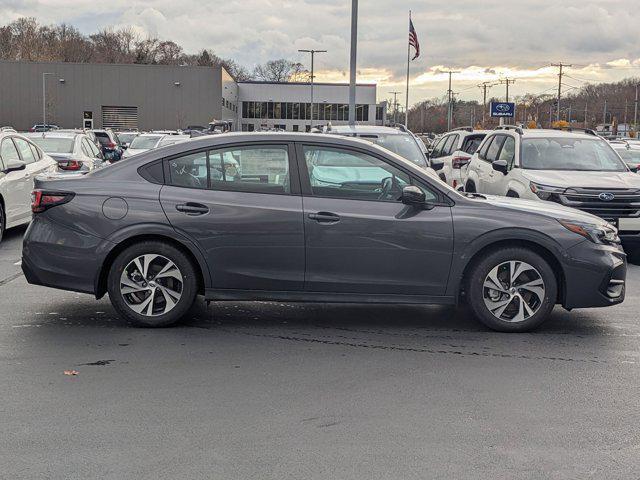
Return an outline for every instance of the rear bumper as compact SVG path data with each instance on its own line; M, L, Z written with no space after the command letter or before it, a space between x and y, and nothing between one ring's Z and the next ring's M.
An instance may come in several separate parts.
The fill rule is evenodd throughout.
M55 288L94 294L94 279L99 266L99 261L96 254L98 245L102 242L100 238L80 232L59 224L50 222L45 216L36 216L28 228L23 241L22 269L28 282L35 285L40 285Z
M565 308L579 308L611 306L623 302L625 297L627 261L625 253L618 247L598 245L586 240L567 250L564 263L565 285L565 292L563 304Z

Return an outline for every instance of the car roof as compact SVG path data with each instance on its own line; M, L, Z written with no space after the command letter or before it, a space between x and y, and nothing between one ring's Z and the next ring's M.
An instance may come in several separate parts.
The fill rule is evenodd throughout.
M159 138L162 137L169 136L169 135L162 133L144 133L137 135L140 137L155 137Z
M32 132L25 134L28 137L57 138L75 138L79 135L84 134L81 132L65 131L55 130L57 131L45 132Z
M336 126L331 126L331 128L326 130L327 133L341 134L342 135L351 133L355 135L362 134L402 134L410 134L410 132L404 132L397 128L383 126L361 125L338 125Z
M552 137L556 138L563 137L576 137L588 139L602 139L601 137L594 135L578 131L572 131L560 129L522 129L522 134L523 138L548 138ZM493 130L500 133L510 132L515 133L515 130Z

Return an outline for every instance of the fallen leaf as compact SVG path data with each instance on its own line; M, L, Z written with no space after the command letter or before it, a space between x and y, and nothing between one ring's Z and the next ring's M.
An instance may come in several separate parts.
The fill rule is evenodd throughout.
M74 376L79 374L79 372L75 370L65 370L63 373L68 376Z

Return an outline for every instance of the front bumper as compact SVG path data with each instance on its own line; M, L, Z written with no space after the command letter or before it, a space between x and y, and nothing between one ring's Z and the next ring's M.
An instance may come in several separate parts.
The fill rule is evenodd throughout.
M623 302L625 297L627 264L626 255L621 247L598 245L586 240L566 250L563 267L565 278L565 289L563 301L563 306L567 309L610 306Z

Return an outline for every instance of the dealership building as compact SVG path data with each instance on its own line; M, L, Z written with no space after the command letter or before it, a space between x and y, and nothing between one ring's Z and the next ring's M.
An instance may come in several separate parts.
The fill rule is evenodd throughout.
M349 84L314 83L313 107L311 107L311 83L235 81L223 67L214 67L119 64L91 64L85 63L0 61L0 126L9 125L23 131L38 123L42 123L44 112L47 122L66 128L107 128L141 130L176 129L192 125L205 125L213 121L231 121L234 130L251 131L265 129L282 129L292 131L308 131L312 125L331 123L335 124L348 123ZM386 103L376 103L376 84L359 84L356 89L357 123L373 125L382 124L386 114Z

